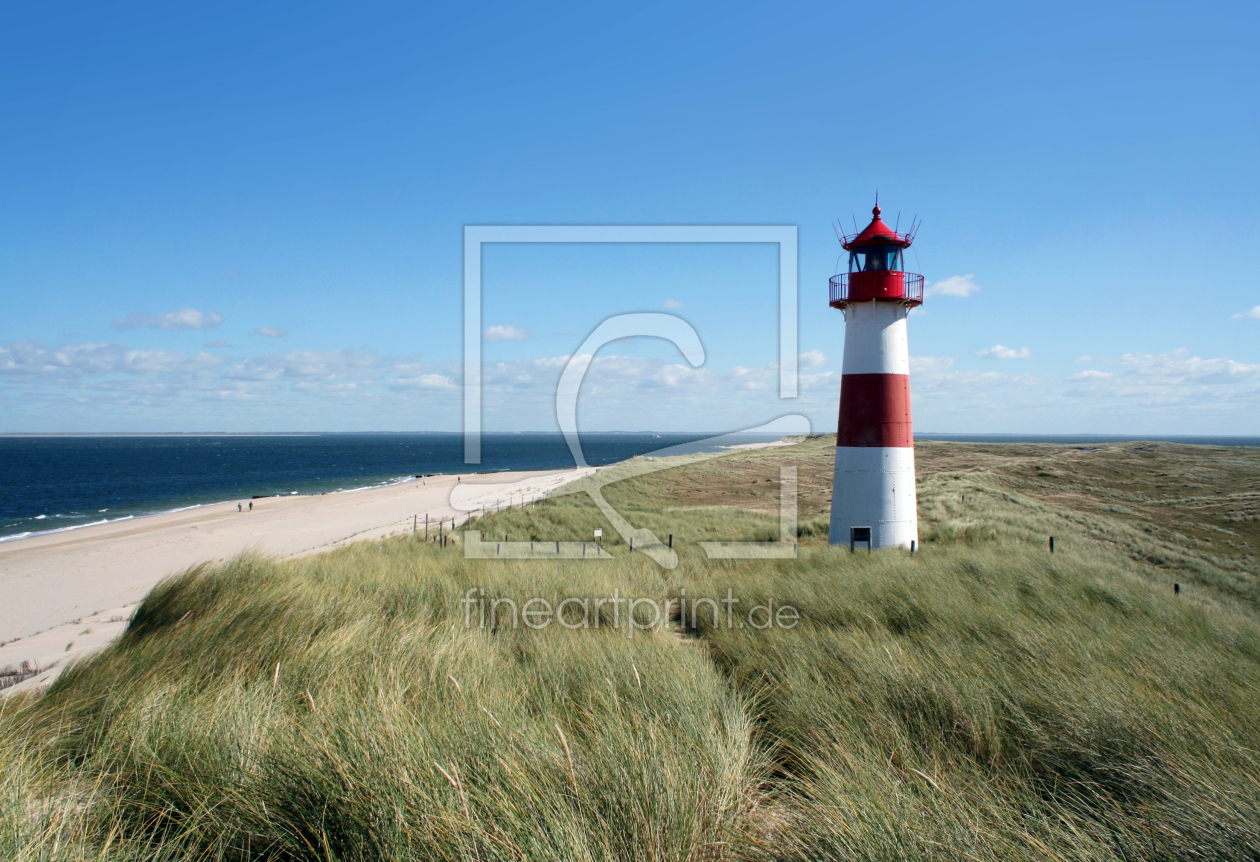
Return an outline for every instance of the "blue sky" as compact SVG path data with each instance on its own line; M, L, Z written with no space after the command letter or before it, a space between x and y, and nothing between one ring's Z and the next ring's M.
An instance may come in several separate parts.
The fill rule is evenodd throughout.
M702 336L708 360L696 370L665 343L634 339L605 347L591 365L581 399L582 426L591 430L734 430L800 411L821 431L835 428L843 318L825 305L839 250L830 222L868 219L875 188L889 218L924 222L908 261L936 290L910 324L915 421L920 432L1260 434L1260 278L1255 269L1260 212L1260 14L1254 4L944 4L455 6L224 2L213 4L30 4L8 10L0 36L0 292L0 431L459 430L464 224L790 224L799 226L801 399L778 401L775 246L490 246L483 257L486 346L486 427L493 430L554 430L553 387L566 358L607 314L652 310L682 315Z

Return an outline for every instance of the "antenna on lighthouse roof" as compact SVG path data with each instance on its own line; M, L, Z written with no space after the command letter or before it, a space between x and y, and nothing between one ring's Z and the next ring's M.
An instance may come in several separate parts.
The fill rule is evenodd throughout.
M899 226L900 213L899 211L897 217L896 222L894 228L894 233L896 232Z

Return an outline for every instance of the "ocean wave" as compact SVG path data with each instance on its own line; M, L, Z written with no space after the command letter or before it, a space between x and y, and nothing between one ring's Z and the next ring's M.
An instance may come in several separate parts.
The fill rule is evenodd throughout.
M0 537L0 543L22 539L66 532L84 528L134 519L136 515L128 515L114 519L102 519L97 521L47 530L35 531L29 531ZM36 516L37 520L46 516Z
M374 484L348 488L338 488L331 492L324 493L346 493L405 484L416 481L416 476L404 476Z

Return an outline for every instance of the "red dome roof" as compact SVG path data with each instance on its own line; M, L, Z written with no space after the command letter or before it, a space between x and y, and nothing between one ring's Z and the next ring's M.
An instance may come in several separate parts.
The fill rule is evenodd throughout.
M842 246L845 250L872 245L897 245L903 248L911 246L913 239L909 234L900 234L889 227L880 219L881 209L877 204L872 210L873 218L869 225L854 237L843 242Z

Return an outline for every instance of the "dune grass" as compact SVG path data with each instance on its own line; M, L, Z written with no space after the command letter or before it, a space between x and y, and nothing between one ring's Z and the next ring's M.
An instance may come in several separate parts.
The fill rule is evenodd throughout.
M59 764L61 782L100 784L97 810L83 813L130 840L214 859L286 858L339 859L699 859L731 838L737 814L747 808L759 769L747 706L697 650L679 649L666 633L639 632L633 642L611 631L574 639L569 631L465 627L459 601L471 585L520 599L604 587L599 574L574 563L528 585L509 572L473 572L455 555L413 543L361 544L331 555L282 564L247 557L165 582L148 597L122 640L103 657L70 670L45 697L9 719L45 760Z
M801 623L791 630L715 627L702 617L695 632L709 644L716 664L741 690L758 691L759 739L772 741L783 787L800 802L781 841L808 859L1253 858L1260 844L1260 641L1253 619L1185 601L1083 555L999 547L951 548L910 558L881 555L837 567L833 552L819 551L778 572L713 572L688 584L688 595L719 595L736 581L749 604L786 603L801 609Z
M1161 565L1143 542L1167 557L1176 547L1127 516L1105 523L1012 486L1010 471L946 469L921 477L924 551L851 555L825 546L825 511L816 490L803 492L806 532L797 561L713 563L693 543L705 539L777 539L776 466L796 459L805 474L818 446L737 455L609 485L607 496L632 523L675 536L682 563L667 572L605 532L612 561L482 561L407 538L357 544L326 555L283 561L244 557L170 578L149 594L124 636L101 655L69 669L43 697L10 697L0 705L0 859L294 860L1243 859L1260 859L1260 632L1244 567L1225 565L1213 549L1193 548ZM613 625L607 606L585 625L572 602L566 626L482 625L483 604L614 596L650 598L665 614L640 614L637 626ZM570 495L483 519L480 530L517 540L585 540L602 519L589 500ZM1189 572L1195 586L1175 596L1166 580ZM766 606L794 611L765 628ZM1054 556L1042 545L1048 528L1061 540Z

